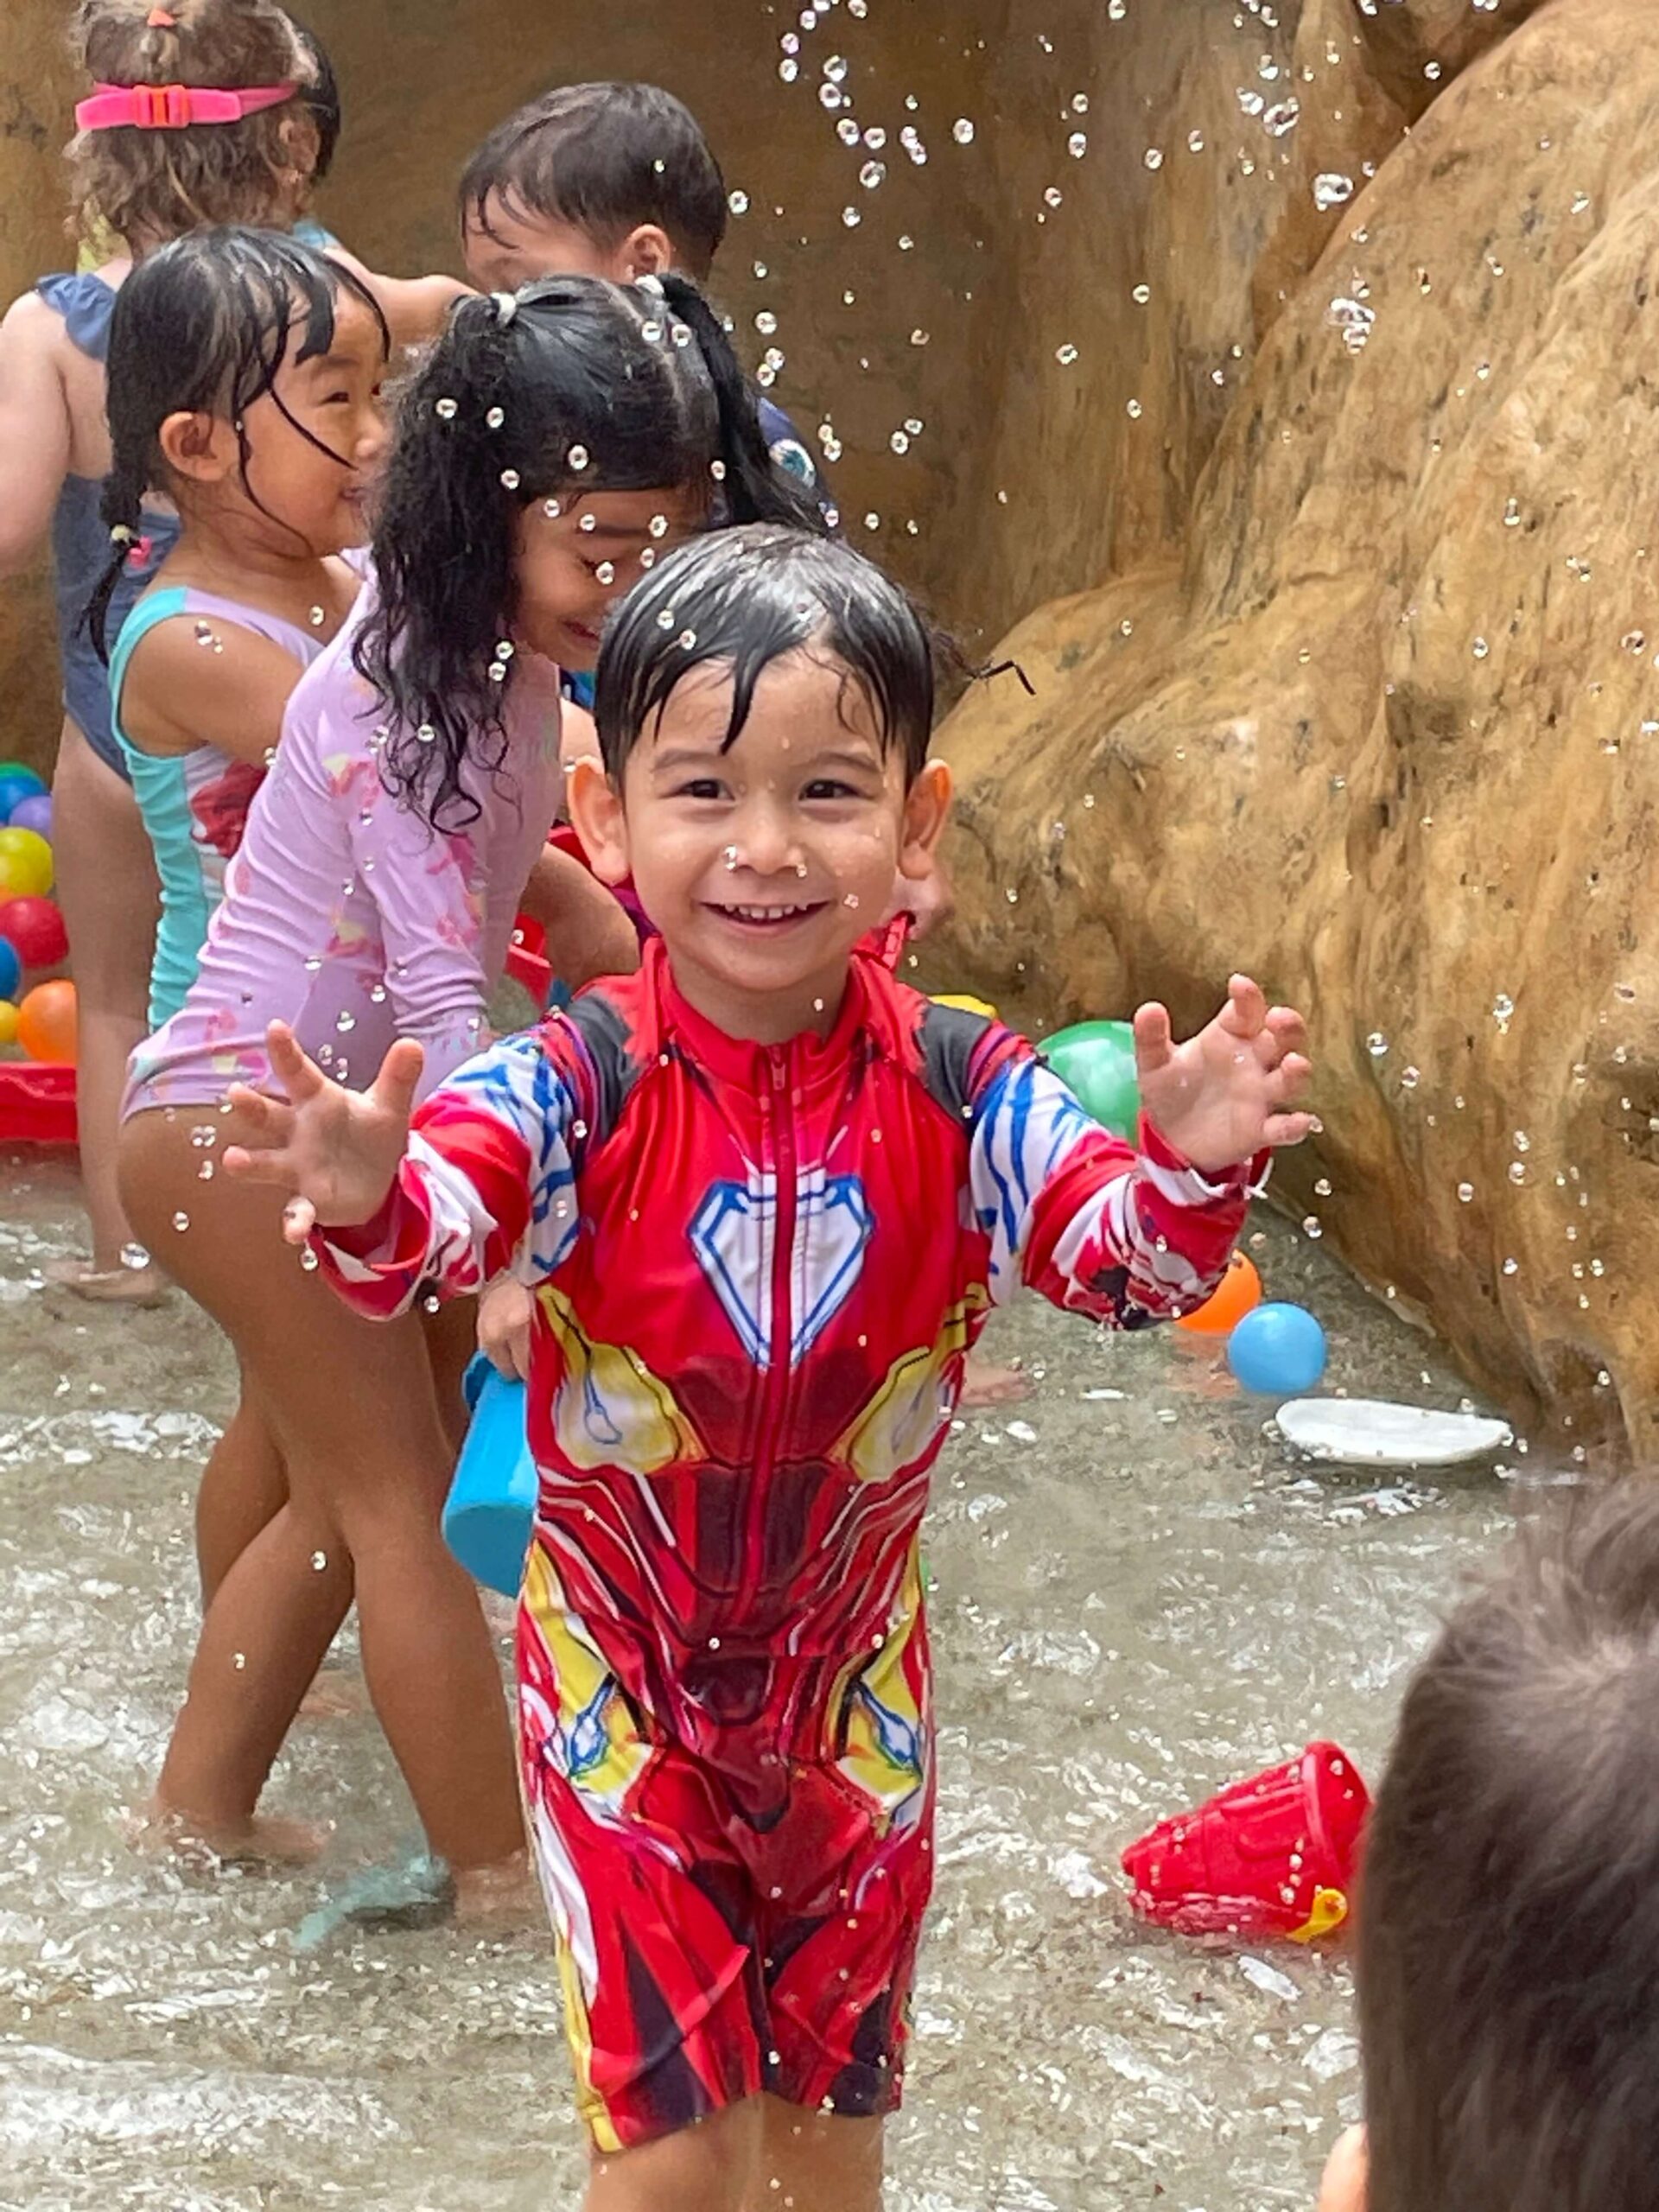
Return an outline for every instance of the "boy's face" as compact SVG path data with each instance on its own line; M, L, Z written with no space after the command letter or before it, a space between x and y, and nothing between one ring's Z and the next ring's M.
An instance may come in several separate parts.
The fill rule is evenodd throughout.
M653 225L639 226L620 242L608 245L577 226L530 211L492 190L480 210L468 207L463 219L462 239L468 280L482 292L512 292L537 279L555 275L584 275L629 283L645 274L660 274L673 264L672 249L665 233Z
M662 933L679 986L699 1012L731 1034L767 1043L834 1024L854 944L880 921L891 905L896 872L925 877L945 818L950 785L944 763L931 761L907 791L899 748L883 748L868 700L839 663L807 647L774 663L761 674L742 734L723 750L734 692L728 668L710 663L682 681L628 756L619 795L588 763L573 773L572 815L598 872L609 881L631 874L644 910Z

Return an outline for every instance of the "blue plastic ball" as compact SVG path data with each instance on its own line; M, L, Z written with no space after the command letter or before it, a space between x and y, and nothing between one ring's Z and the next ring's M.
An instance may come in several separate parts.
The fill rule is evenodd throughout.
M0 826L9 823L14 809L27 799L42 795L46 790L44 783L37 774L19 766L10 766L0 771Z
M1228 1340L1227 1359L1233 1374L1247 1390L1266 1396L1291 1397L1312 1389L1321 1379L1326 1364L1327 1346L1325 1331L1314 1316L1305 1309L1289 1303L1270 1302L1258 1306L1239 1321Z
M0 1001L14 1001L17 996L23 969L23 963L16 949L10 939L0 936Z

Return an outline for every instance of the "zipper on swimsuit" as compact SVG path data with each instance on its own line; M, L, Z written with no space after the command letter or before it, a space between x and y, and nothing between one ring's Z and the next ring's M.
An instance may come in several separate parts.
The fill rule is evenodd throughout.
M764 1524L771 1478L778 1460L781 1428L790 1389L792 1325L790 1288L797 1217L796 1132L789 1098L790 1048L767 1047L770 1087L760 1097L772 1128L772 1166L774 1186L773 1237L772 1257L769 1358L753 1471L745 1548L753 1588L759 1586L764 1559Z

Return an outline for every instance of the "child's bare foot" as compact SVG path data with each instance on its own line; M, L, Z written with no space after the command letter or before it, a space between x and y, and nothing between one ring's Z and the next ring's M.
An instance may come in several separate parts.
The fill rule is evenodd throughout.
M487 1929L514 1927L532 1920L539 1923L545 1912L538 1885L532 1872L528 1852L521 1849L506 1859L489 1866L453 1872L455 1923Z
M372 1710L365 1680L360 1675L338 1669L325 1669L315 1679L301 1703L299 1719L329 1719L355 1717Z
M192 1871L211 1872L226 1866L303 1865L316 1859L327 1847L331 1826L260 1815L230 1827L195 1821L181 1810L153 1801L128 1821L128 1840L137 1851L171 1856Z
M44 1270L48 1281L88 1302L152 1306L165 1300L170 1286L160 1269L149 1262L136 1267L123 1264L111 1269L98 1269L79 1258L48 1262Z
M1018 1402L1028 1395L1032 1388L1029 1378L1016 1367L989 1365L970 1356L965 1364L963 1383L959 1402L962 1408L975 1409Z

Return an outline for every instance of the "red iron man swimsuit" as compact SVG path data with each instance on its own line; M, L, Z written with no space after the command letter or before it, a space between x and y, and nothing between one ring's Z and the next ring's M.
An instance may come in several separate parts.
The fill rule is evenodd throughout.
M582 2109L601 2149L631 2148L760 2090L848 2115L880 2114L897 2103L910 1975L931 1872L931 1688L917 1542L929 1481L985 1311L1023 1285L1108 1325L1133 1328L1192 1307L1220 1275L1246 1211L1249 1169L1206 1182L1146 1130L1141 1154L1098 1128L1024 1040L995 1023L931 1003L861 952L832 1034L767 1048L731 1039L684 1003L658 940L638 976L594 986L568 1010L465 1065L420 1109L397 1186L376 1223L317 1239L338 1287L360 1310L389 1315L430 1287L464 1294L509 1268L537 1291L527 1429L542 1487L517 1641L523 1773L535 1847L556 1927Z

